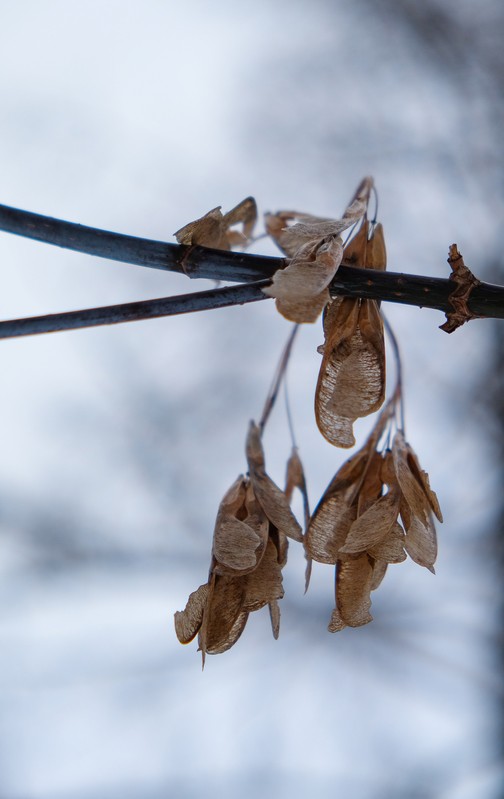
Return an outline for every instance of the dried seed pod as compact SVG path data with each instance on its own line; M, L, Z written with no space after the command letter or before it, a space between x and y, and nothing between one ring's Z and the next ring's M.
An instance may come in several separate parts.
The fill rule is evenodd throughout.
M268 521L254 494L253 489L249 481L241 475L226 493L219 507L215 526L212 551L216 562L214 569L215 574L229 574L234 576L247 573L256 568L264 552L268 536Z
M344 545L340 549L341 554L357 554L370 551L380 543L385 541L394 527L399 513L400 495L392 491L381 497L375 502L360 516L353 522L350 528Z
M380 475L381 467L381 457L375 450L394 409L393 403L389 401L380 415L363 447L342 465L325 491L312 516L306 536L306 549L311 558L319 562L335 564L338 560L340 549L344 546L348 533L358 514L363 512L380 496L383 482Z
M331 564L336 564L341 547L344 546L348 532L357 515L356 499L370 458L370 453L365 447L344 463L338 471L321 498L311 518L306 537L306 548L310 557L319 562Z
M180 643L186 644L192 641L200 629L202 623L204 610L208 597L209 587L206 582L193 592L190 595L184 611L177 611L174 616L175 620L175 630Z
M332 220L295 212L283 211L274 215L268 214L265 219L266 230L291 260L287 267L277 271L273 277L271 285L263 289L264 293L276 299L276 306L280 313L288 319L297 323L313 323L318 317L330 298L327 288L335 275L343 256L343 247L340 235L344 230L350 227L365 214L373 181L366 177L360 184L354 197L341 219ZM295 224L288 226L292 220Z
M174 234L179 244L191 246L197 245L219 249L228 250L233 246L245 246L250 239L257 217L257 207L253 197L248 197L223 216L220 206L216 207L200 218L189 223ZM230 227L239 224L243 224L243 232L231 231Z
M293 493L296 487L300 491L303 500L304 520L304 534L303 543L305 543L305 539L310 522L310 515L309 502L306 481L303 466L298 453L297 449L294 445L287 464L285 494L289 502L291 502ZM306 567L305 574L305 592L307 591L311 577L312 565L312 561L305 546Z
M366 553L353 559L338 561L336 579L336 607L332 614L328 628L330 632L336 632L347 626L355 627L364 625L373 620L369 610L371 604L370 593L373 580L373 563Z
M209 590L198 639L199 646L204 660L205 654L219 654L229 649L239 638L246 624L249 615L244 609L245 590L247 577L232 577L212 575L209 584Z
M323 355L315 396L315 411L318 427L326 439L336 446L346 448L354 446L353 421L376 411L383 404L385 393L385 352L383 326L377 303L373 301L347 298L337 298L327 307L324 319L325 342L322 349ZM384 268L385 252L381 225L376 227L373 237L369 239L369 223L365 219L358 233L345 250L345 258L355 266L370 268Z
M398 483L402 492L401 515L406 533L405 548L407 552L414 561L434 572L434 565L437 555L437 538L432 516L433 509L440 521L442 517L436 495L430 488L427 474L420 469L417 459L411 447L405 440L402 431L398 431L395 436L392 447L393 461Z
M398 563L403 562L406 558L406 552L404 551L405 541L405 534L403 529L397 521L392 527L385 538L372 547L367 550L368 555L375 559L376 562L380 561L385 564L392 563Z
M343 246L339 237L332 237L325 241L308 242L299 248L287 267L276 272L271 285L263 289L264 293L275 298L278 311L286 318L297 323L311 323L317 319L330 298L327 288L337 271L343 255Z

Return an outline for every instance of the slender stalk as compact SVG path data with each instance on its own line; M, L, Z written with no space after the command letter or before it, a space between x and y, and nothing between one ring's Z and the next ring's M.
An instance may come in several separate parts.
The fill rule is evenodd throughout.
M143 320L241 304L267 299L266 295L261 291L261 287L267 285L270 281L260 281L253 283L164 298L84 310L4 321L0 321L0 338L10 338L127 322Z
M267 421L276 401L280 387L286 371L295 337L300 325L294 325L285 345L278 364L276 370L273 381L267 396L259 424L259 428L262 434Z

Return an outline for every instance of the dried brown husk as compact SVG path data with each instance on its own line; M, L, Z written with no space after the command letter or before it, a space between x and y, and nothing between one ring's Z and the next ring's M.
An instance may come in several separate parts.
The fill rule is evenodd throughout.
M251 237L257 218L257 206L253 197L248 197L224 215L221 211L221 206L216 207L200 218L189 223L174 234L179 244L191 246L197 245L219 249L228 250L233 246L246 246ZM229 230L236 224L242 224L242 232Z
M436 495L430 488L427 475L420 468L416 457L411 447L405 440L402 431L398 431L395 436L392 447L392 453L395 472L402 493L401 510L401 517L406 531L405 548L407 552L414 561L434 572L434 565L437 555L437 537L432 515L433 509L440 521L442 517Z
M326 439L336 446L347 448L354 446L353 421L375 412L382 405L385 395L385 352L383 324L376 301L347 298L337 298L327 307L324 318L324 328L325 342L322 348L323 356L315 396L315 411L318 427ZM368 238L370 229L368 221L364 220L358 233L345 250L344 259L355 266L379 269L385 269L385 251L382 228L377 224L372 239Z

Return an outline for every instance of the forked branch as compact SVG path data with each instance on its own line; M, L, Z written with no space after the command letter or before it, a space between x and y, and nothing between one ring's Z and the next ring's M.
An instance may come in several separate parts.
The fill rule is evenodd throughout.
M202 278L241 283L241 286L225 287L185 295L65 313L0 322L0 338L117 323L210 309L267 299L261 289L269 282L276 271L286 265L286 259L245 253L211 249L199 246L189 247L101 230L5 206L0 204L0 230L64 248L116 261L183 274L191 278ZM342 263L330 287L331 294L348 297L359 297L437 309L444 312L452 310L449 299L453 291L453 281L443 279L350 267ZM477 317L504 318L504 287L482 283L472 290L468 304L469 310Z

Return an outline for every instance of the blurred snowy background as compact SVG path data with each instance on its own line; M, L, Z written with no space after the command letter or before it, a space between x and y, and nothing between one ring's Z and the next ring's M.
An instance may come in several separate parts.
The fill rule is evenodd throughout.
M0 795L4 799L156 799L160 797L347 797L351 799L494 799L504 796L502 661L502 371L504 340L500 324L476 320L449 337L437 329L444 319L438 312L390 305L385 309L400 340L404 357L407 435L440 498L444 513L436 578L411 562L392 567L373 601L373 624L331 636L326 629L333 602L332 569L315 564L310 592L303 597L303 559L293 546L285 577L280 640L272 641L267 611L254 614L234 650L209 660L203 675L196 645L179 646L171 619L206 576L215 514L222 495L245 465L243 448L248 419L258 417L289 325L265 302L204 314L2 342L0 511ZM293 208L327 216L339 215L363 175L376 177L391 270L447 277L447 247L455 241L477 276L504 283L499 261L503 195L504 5L497 0L341 0L226 2L140 0L5 0L0 3L0 203L97 227L167 241L180 226L220 203L225 211L252 193L262 211ZM212 284L97 259L0 233L1 318L10 318L202 290ZM317 324L301 331L289 372L290 399L313 507L346 454L331 448L316 431L312 406L322 332ZM268 470L281 483L290 444L281 403L271 418L265 440ZM357 426L361 442L369 424ZM274 253L262 241L256 251Z

